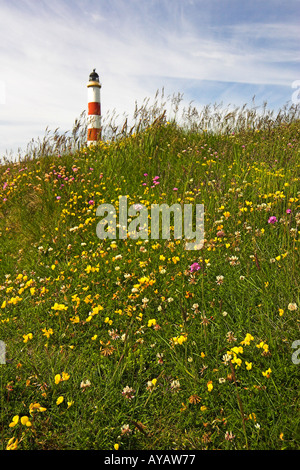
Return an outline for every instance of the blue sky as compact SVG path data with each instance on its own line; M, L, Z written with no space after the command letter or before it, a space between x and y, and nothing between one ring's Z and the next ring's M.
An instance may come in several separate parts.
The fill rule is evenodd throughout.
M207 104L220 103L240 106L246 103L250 105L255 94L257 106L267 101L269 108L276 109L291 101L293 92L292 83L300 79L299 30L300 0L263 0L97 0L0 0L0 157L6 150L16 152L19 147L25 149L31 138L43 137L46 126L53 130L59 127L62 132L71 129L75 120L87 106L87 82L90 71L95 67L102 83L101 95L102 115L114 109L122 116L124 112L131 117L136 100L140 105L145 98L153 98L157 90L165 89L165 96L182 93L184 101L200 108Z

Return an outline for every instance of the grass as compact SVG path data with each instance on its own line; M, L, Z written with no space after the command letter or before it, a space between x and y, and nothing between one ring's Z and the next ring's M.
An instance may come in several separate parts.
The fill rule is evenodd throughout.
M35 147L22 161L4 163L0 168L0 212L1 264L0 339L5 342L7 363L1 365L1 445L3 449L40 450L86 449L159 450L299 449L299 364L292 361L292 343L299 338L299 199L299 119L294 109L286 110L275 117L265 111L262 117L245 109L221 116L214 113L200 116L191 108L185 111L188 125L168 122L160 106L152 105L148 114L143 107L137 110L135 127L109 125L110 136L94 147L84 148L74 131L73 147L62 138ZM120 195L128 195L128 204L179 203L205 204L205 244L200 251L186 251L183 240L124 240L98 239L96 209L102 203L117 205ZM218 122L218 129L214 133L206 123ZM201 268L192 273L190 266L196 262ZM62 142L65 147L59 154L59 146Z

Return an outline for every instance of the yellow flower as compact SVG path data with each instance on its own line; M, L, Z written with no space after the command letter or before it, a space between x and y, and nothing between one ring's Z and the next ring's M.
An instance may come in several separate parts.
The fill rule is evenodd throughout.
M58 397L58 398L56 402L57 405L59 405L64 401L64 397L62 396Z
M68 409L73 405L74 401L68 401L67 404L68 405L67 409Z
M69 379L70 377L70 375L68 373L64 372L62 372L62 380L65 381Z
M63 304L61 304L55 303L54 306L51 307L51 309L60 311L65 310L66 310L69 308Z
M281 317L284 313L284 310L282 308L279 308L278 312L279 310L279 314Z
M114 449L117 450L119 449L119 444L115 443L117 444L114 444Z
M59 384L61 381L61 375L60 374L56 374L55 377L55 384Z
M187 337L183 335L179 335L181 336L173 337L172 340L174 344L178 344L182 345L186 340L187 342Z
M42 330L44 334L42 334L48 338L53 334L53 332L52 328L49 328L48 330L45 328L42 329Z
M242 363L242 361L239 357L238 359L236 355L232 360L231 362L236 364L236 368L238 366L240 367Z
M97 314L104 309L103 308L101 305L97 305L99 306L94 307L92 311L92 315L96 315Z
M178 344L183 344L183 342L187 341L187 337L183 335L181 335L177 338Z
M143 284L149 282L150 278L145 276L143 277L142 277L138 280L139 284Z
M32 333L28 333L30 334L25 335L27 334L23 335L24 340L22 341L25 343L27 343L30 338L31 340L33 336Z
M9 425L9 427L13 427L16 426L16 425L19 421L19 416L17 415L15 415L12 420L12 421Z
M21 298L17 296L18 297L12 297L8 302L8 304L12 304L15 305L19 302L22 301L22 298Z
M26 425L28 427L32 426L31 425L31 423L28 417L27 416L23 416L21 419L21 423L22 425Z
M260 343L256 345L257 348L262 349L263 349L263 351L262 355L267 355L269 351L269 347L268 344L267 344L262 341Z
M264 372L262 372L262 375L267 378L269 378L272 371L271 372L271 368L268 369Z
M187 405L186 407L185 403L182 402L182 406L180 410L180 412L183 412L187 410Z
M70 375L68 373L64 372L62 372L62 375L58 374L55 375L55 384L59 384L61 381L65 381L69 379L70 377Z
M269 349L268 345L266 344L264 344L263 347L265 353L267 353Z
M228 351L227 350L227 354L231 354L233 352L234 354L243 353L243 347L239 346L240 347L234 347L230 349L232 350Z
M73 317L70 317L70 320L73 324L81 322L80 321L79 316L77 315Z
M156 324L156 319L150 319L148 322L148 327L155 326Z
M245 339L243 341L242 340L240 344L245 345L249 345L252 340L254 340L254 337L249 333L247 333Z
M250 362L245 361L246 365L246 369L249 370L253 369L252 368L252 362L248 363Z
M208 392L211 392L213 388L212 380L211 382L210 380L207 384Z
M15 450L17 449L18 439L17 439L14 437L9 440L7 445L6 450Z
M45 407L41 407L40 403L31 403L29 407L29 411L31 415L32 415L34 411L37 411L42 412L46 411L46 408Z

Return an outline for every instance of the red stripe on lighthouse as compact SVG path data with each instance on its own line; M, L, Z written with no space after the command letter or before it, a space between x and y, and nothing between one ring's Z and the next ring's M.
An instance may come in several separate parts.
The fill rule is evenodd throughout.
M89 103L88 104L88 114L91 115L101 115L101 107L99 102L91 102Z
M90 141L97 141L98 138L101 132L101 129L95 128L89 128L87 131L87 140Z

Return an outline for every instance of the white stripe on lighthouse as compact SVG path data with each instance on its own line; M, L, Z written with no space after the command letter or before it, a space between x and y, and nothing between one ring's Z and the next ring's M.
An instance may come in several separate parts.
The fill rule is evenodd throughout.
M101 116L99 115L89 115L87 120L88 124L88 129L100 129L101 127Z
M88 86L88 102L99 102L100 104L100 87L94 86Z

